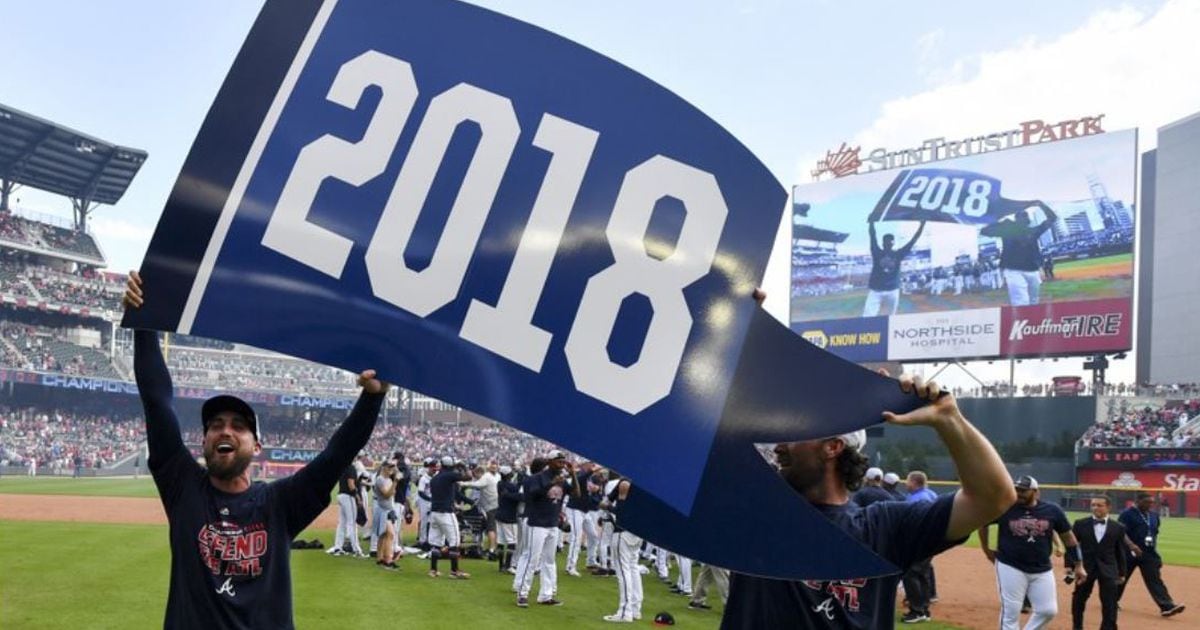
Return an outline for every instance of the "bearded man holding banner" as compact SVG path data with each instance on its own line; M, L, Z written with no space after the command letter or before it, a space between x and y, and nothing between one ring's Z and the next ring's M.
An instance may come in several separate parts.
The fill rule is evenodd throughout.
M224 394L207 400L202 407L203 449L207 468L199 467L183 443L179 422L172 405L173 385L154 330L136 330L133 368L144 408L149 456L147 461L170 523L171 570L164 628L293 628L289 543L327 507L339 474L366 444L374 427L389 384L376 380L374 370L363 371L357 380L363 391L350 414L333 435L324 450L294 475L268 483L252 481L247 467L260 451L256 414L244 400ZM140 308L145 301L139 273L131 272L123 299L126 308Z

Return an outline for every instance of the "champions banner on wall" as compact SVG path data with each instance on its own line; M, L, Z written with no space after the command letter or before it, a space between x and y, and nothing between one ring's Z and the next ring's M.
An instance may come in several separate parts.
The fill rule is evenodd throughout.
M114 379L5 369L0 371L0 383L17 383L61 389L115 394L138 395L137 383ZM355 400L346 398L271 393L239 390L237 396L250 403L272 406L320 409L350 410ZM230 390L179 386L174 389L174 397L183 399L204 400L222 394L229 394Z
M126 315L124 325L170 330L252 344L350 370L377 368L382 378L540 436L619 471L633 481L635 491L620 517L624 526L676 552L731 569L775 577L829 579L877 575L897 570L838 530L793 492L760 456L753 444L832 435L878 423L882 409L910 410L918 404L891 381L814 348L757 308L750 296L762 275L787 194L761 163L721 127L673 94L629 69L551 33L471 5L446 0L391 3L267 1L205 121L165 209L142 268L146 305ZM729 523L756 534L730 545ZM791 544L802 531L807 545Z
M946 160L937 166L873 172L793 188L791 324L801 334L817 321L889 318L889 339L876 347L869 361L1038 356L1127 350L1131 348L1136 132L1129 130ZM861 347L826 348L850 360L861 360Z

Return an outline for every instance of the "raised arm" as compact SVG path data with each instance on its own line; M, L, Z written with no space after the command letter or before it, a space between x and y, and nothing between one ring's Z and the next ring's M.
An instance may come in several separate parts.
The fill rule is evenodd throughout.
M873 254L879 251L879 248L877 244L877 238L875 222L873 221L869 221L869 236L870 250Z
M399 485L399 481L393 476L389 485L380 491L380 496L385 499L390 499L394 497Z
M182 456L191 461L182 439L178 419L172 405L173 395L173 385L155 330L134 330L134 374L145 415L148 450L147 464L151 471L161 470L166 463L176 457ZM127 286L122 301L126 308L139 308L144 302L142 281L138 272L132 271L127 280Z
M922 378L904 376L899 383L903 391L915 394L929 403L903 416L884 411L883 417L894 424L932 426L949 452L961 483L961 489L956 493L946 534L946 540L959 540L998 517L1017 500L1012 481L1000 457L988 440L962 415L953 396L933 382L926 383Z
M1049 228L1057 219L1057 215L1050 206L1039 200L1036 204L1043 212L1046 216L1046 220L1038 227L1039 231Z
M293 536L298 535L320 512L329 502L329 495L338 481L338 476L352 462L354 457L366 444L372 433L389 385L376 379L374 370L368 370L361 373L358 380L363 389L353 409L330 438L325 448L311 461L292 476L278 481L279 494L287 513L289 533ZM356 501L360 500L357 486L351 486Z
M359 383L363 389L353 409L330 438L324 450L293 476L299 486L311 484L322 487L326 495L337 482L339 473L352 462L354 457L366 444L372 433L385 397L388 386L376 379L374 370L366 370L359 376Z

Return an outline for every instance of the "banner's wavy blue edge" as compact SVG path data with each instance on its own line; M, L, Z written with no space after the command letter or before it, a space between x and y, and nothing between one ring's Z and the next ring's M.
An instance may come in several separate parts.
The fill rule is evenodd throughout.
M739 571L781 578L836 579L891 573L896 569L849 539L788 488L755 451L753 443L808 438L842 432L877 422L880 407L904 411L916 405L912 398L900 394L895 383L815 349L759 309L743 344L743 355L704 474L704 485L689 516L680 513L645 492L636 491L623 518L632 530L679 553ZM142 273L155 288L154 300L143 310L128 314L122 325L174 331L208 240L197 237L212 233L224 200L289 64L278 62L294 54L322 3L317 0L267 2L205 121L157 228ZM730 533L754 530L754 539L730 546ZM251 81L263 89L247 93L236 88ZM806 545L789 545L799 533L805 537Z

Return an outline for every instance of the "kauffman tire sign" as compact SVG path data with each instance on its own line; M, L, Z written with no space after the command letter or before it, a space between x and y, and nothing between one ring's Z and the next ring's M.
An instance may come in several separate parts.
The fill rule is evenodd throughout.
M1103 299L1077 302L1065 302L1003 308L1001 328L1004 336L1001 351L1005 355L1054 354L1083 353L1130 348L1132 324L1129 301L1125 299Z

